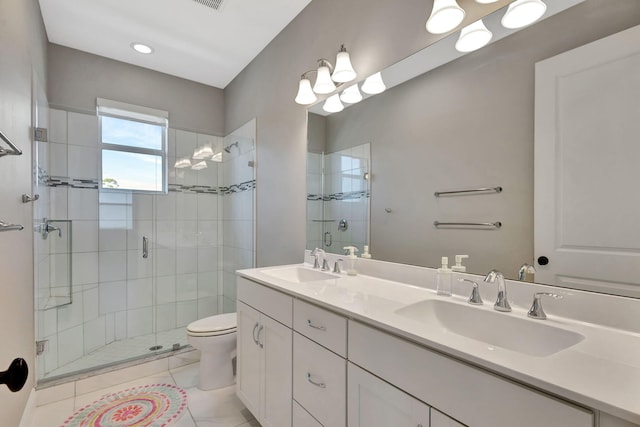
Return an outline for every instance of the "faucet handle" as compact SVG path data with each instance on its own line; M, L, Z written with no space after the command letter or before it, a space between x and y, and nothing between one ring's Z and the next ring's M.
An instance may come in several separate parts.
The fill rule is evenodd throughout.
M343 259L339 258L341 259L337 259L334 264L333 273L337 273L339 274L341 273L340 264L342 261L343 263Z
M472 292L468 300L468 303L474 305L482 305L483 301L480 295L479 290L479 286L477 282L468 279L460 278L457 280L460 282L464 282L472 284L473 286Z
M562 299L564 296L558 294L543 292L534 293L534 299L531 307L528 312L528 316L535 319L541 320L545 320L547 317L543 309L541 299L542 296L546 296L551 297L555 299Z

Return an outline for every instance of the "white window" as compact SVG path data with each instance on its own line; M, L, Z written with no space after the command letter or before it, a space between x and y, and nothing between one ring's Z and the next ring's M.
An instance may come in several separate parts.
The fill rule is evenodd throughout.
M167 193L167 144L168 112L97 98L97 108L100 124L101 150L101 176L100 185L101 189L163 193Z

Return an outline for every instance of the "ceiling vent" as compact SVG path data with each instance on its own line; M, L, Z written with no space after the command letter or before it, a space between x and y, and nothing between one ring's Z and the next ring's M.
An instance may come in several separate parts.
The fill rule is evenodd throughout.
M225 0L192 0L198 3L213 9L214 10L220 12L226 2Z

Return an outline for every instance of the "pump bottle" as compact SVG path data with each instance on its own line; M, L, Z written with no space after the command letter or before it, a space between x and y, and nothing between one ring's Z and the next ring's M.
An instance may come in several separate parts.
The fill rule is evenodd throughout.
M359 250L353 246L348 246L343 248L345 251L349 251L345 261L346 271L347 275L353 276L357 275L356 264L358 259L355 253Z
M437 294L443 296L452 296L452 270L448 268L448 257L442 257L441 261L442 265L437 271L436 286Z

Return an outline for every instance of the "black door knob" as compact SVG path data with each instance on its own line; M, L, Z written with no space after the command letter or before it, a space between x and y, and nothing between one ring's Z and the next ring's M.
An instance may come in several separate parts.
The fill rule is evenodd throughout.
M21 358L16 358L11 363L7 371L0 372L0 384L6 384L9 389L13 392L21 391L28 377L28 367L26 361Z
M548 264L549 263L549 259L545 256L539 256L537 260L539 265L544 266Z

